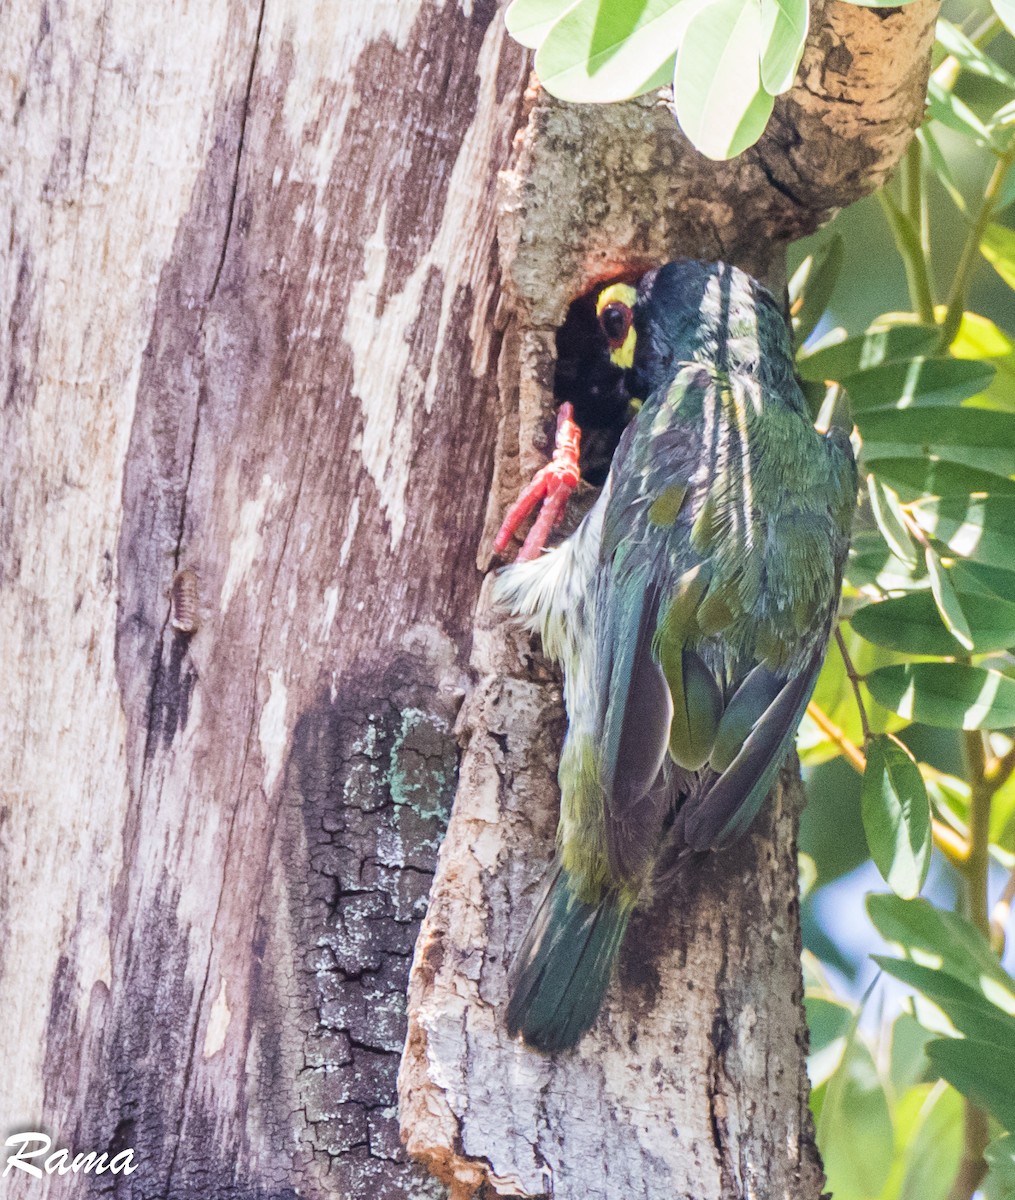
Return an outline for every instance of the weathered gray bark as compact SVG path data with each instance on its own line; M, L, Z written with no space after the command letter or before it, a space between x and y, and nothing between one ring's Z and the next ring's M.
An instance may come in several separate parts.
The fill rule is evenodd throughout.
M400 1148L394 1105L409 960L454 785L458 749L450 731L463 689L480 575L474 562L493 457L499 280L494 238L495 174L507 159L527 70L492 5L213 0L184 7L87 0L73 6L16 0L0 16L6 85L0 90L3 230L0 469L0 803L0 1108L6 1133L40 1129L75 1150L134 1147L138 1169L128 1178L8 1176L4 1195L63 1199L107 1186L128 1197L407 1197L443 1192ZM196 575L198 628L188 635L170 621L170 582L185 567Z
M552 851L557 799L554 778L562 726L558 688L528 644L481 602L472 665L478 679L458 724L464 751L456 800L416 955L410 987L410 1028L399 1081L402 1129L410 1151L462 1194L614 1200L626 1196L815 1200L822 1180L808 1117L794 829L802 797L798 772L787 773L750 839L685 878L681 892L631 930L603 1016L574 1054L547 1061L506 1038L502 1017L507 974ZM786 244L883 182L903 152L921 116L937 5L927 0L887 13L830 2L818 14L796 88L781 102L763 142L732 164L712 164L690 150L657 97L605 109L561 105L537 94L502 193L501 252L510 317L501 355L502 419L494 493L484 546L523 478L545 459L555 332L572 298L619 271L683 255L731 260L779 289L784 279Z

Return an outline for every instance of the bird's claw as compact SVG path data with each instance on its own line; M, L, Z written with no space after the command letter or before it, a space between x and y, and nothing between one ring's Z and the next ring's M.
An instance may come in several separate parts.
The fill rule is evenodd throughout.
M564 402L558 411L554 453L550 462L540 469L509 510L494 541L494 553L502 554L516 531L528 515L542 502L542 507L517 556L517 562L530 561L539 555L552 531L562 518L569 498L580 481L579 456L581 432L574 419L572 405Z

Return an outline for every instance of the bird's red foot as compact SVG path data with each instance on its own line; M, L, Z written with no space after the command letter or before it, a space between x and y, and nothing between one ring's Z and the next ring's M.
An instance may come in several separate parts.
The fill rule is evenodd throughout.
M580 480L579 459L581 432L574 419L572 405L564 402L558 411L554 453L550 462L537 473L507 513L494 542L494 553L502 554L516 531L528 515L542 502L542 507L523 544L515 561L524 562L537 558L551 532L563 517L567 502Z

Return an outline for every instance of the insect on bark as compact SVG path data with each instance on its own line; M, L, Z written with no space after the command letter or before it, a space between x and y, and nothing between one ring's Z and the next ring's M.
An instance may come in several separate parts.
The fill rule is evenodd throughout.
M190 568L186 568L175 573L170 592L170 620L173 629L182 634L190 635L196 632L200 624L199 607L198 579L195 571Z

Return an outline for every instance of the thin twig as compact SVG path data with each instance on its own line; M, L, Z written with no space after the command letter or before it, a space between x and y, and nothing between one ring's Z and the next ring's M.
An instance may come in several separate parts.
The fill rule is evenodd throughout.
M969 855L965 871L967 917L989 940L991 931L987 908L987 896L989 857L989 826L993 788L986 780L987 757L984 736L978 729L963 732L963 746L970 789L969 816ZM985 1111L968 1096L964 1098L964 1150L959 1172L952 1186L948 1200L972 1200L986 1171L984 1152L989 1140L989 1120Z
M920 233L887 190L883 189L876 194L890 228L898 252L904 263L911 300L923 323L934 325L935 321L934 303L926 258L921 246Z
M813 721L838 748L853 767L862 775L866 769L866 760L864 754L846 734L812 701L807 708L807 712Z
M990 1140L989 1119L985 1111L974 1104L966 1098L965 1103L965 1124L963 1156L958 1174L948 1195L948 1200L972 1200L987 1170L984 1152Z
M986 750L981 730L966 730L963 734L963 747L970 790L969 815L969 836L970 852L966 875L968 918L986 937L990 936L987 894L989 859L989 826L993 789L986 779Z
M994 209L1015 156L1015 139L1013 139L996 164L984 192L982 204L964 243L948 300L945 316L941 328L940 351L947 350L957 335L965 309L966 298L973 274L979 262L981 241L994 213Z
M845 671L853 690L857 704L865 745L872 737L866 710L860 689L860 678L855 669L840 628L837 624L834 635L844 664Z
M902 181L905 213L916 236L917 241L914 251L913 275L910 280L912 302L922 321L932 325L935 320L935 309L931 271L929 215L923 183L923 168L922 147L918 139L912 138L902 165Z

